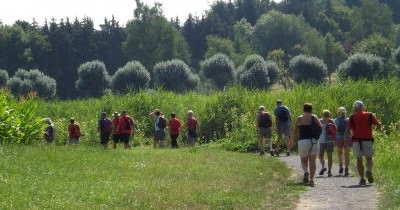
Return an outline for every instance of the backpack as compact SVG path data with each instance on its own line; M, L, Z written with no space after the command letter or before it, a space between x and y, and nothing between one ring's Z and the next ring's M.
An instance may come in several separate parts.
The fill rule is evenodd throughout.
M125 123L125 129L129 130L132 129L133 126L132 125L131 121L128 117L124 117Z
M160 116L159 119L158 124L157 122L157 127L162 130L166 128L167 127L167 123L166 119Z
M322 127L318 126L320 125L316 123L316 120L319 120L313 115L312 117L312 121L310 127L311 125L311 132L312 136L311 136L312 138L317 140L319 139L322 132Z
M272 126L272 122L270 114L267 112L262 112L259 117L258 123L259 125L259 127L261 127L265 128L270 127Z
M113 125L111 121L107 118L105 119L103 119L102 122L101 127L101 131L104 133L111 133L113 129Z
M80 128L78 125L74 124L74 137L76 138L80 138L81 137L81 133Z
M284 107L280 107L278 108L277 117L280 122L287 122L289 119L288 114L288 110Z
M336 140L336 135L337 129L333 121L330 119L328 124L326 126L327 135L331 137L332 140Z
M345 132L347 127L347 122L348 120L344 118L344 119L339 118L337 119L338 121L337 126L337 130L340 135L344 135Z

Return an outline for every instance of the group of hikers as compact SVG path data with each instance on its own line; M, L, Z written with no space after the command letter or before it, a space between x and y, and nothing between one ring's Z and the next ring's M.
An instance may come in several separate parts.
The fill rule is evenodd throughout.
M260 106L256 118L256 124L259 140L259 154L263 156L267 141L270 154L279 156L281 139L284 137L287 143L287 156L290 156L290 152L293 148L297 138L298 151L301 161L301 165L304 172L303 183L313 188L316 169L316 158L318 155L321 165L321 169L318 174L322 176L327 171L327 177L332 177L332 170L334 146L336 145L338 151L339 175L349 176L349 153L351 146L357 161L357 168L360 178L359 185L366 185L366 177L369 183L374 183L372 171L374 150L372 145L374 140L372 129L375 125L378 131L381 131L381 125L377 118L373 113L367 112L364 103L359 100L354 103L354 113L348 117L346 108L340 107L337 113L337 117L333 119L330 110L324 110L320 120L313 112L313 106L309 103L304 104L303 109L303 114L297 117L295 120L293 129L291 129L292 122L292 116L288 107L284 106L282 100L278 99L277 106L274 110L276 130L277 134L277 145L273 149L271 140L272 132L272 118L270 113L266 110L264 106ZM364 170L363 157L366 157L366 171ZM327 153L328 161L327 168L325 162L325 153Z
M113 148L116 149L118 143L123 143L125 149L130 148L130 141L135 134L135 121L126 111L122 111L121 114L114 112L112 120L107 117L107 113L103 112L98 122L98 130L100 138L100 144L107 148L111 138L113 142ZM177 117L175 113L171 113L169 121L166 120L164 114L159 110L157 109L151 112L149 116L153 118L154 126L154 142L153 144L154 148L160 147L161 148L166 146L166 135L168 130L171 141L172 148L178 148L178 144L177 140L184 126ZM190 109L187 113L186 126L188 134L188 146L194 146L197 137L197 133L199 128L199 124L197 120L194 116L194 112ZM80 128L73 117L72 117L68 126L68 144L79 144L81 135ZM54 140L54 125L50 118L46 118L45 121L48 125L45 132L44 138L51 144Z
M304 175L303 181L305 185L314 186L314 179L316 171L316 157L319 156L321 167L319 175L323 175L327 170L327 176L332 177L333 154L335 145L338 151L339 175L349 176L349 153L351 146L357 161L357 168L360 178L359 185L366 185L365 175L369 183L374 183L372 171L374 150L372 145L374 141L372 127L376 126L379 132L381 129L381 125L376 116L366 110L364 103L358 100L354 104L354 113L348 118L346 108L340 107L337 113L337 117L333 119L330 110L324 110L320 119L313 113L313 106L309 102L303 105L303 114L295 119L292 130L292 115L288 107L283 105L282 100L278 99L276 108L274 109L275 125L277 136L277 143L274 149L272 145L272 134L273 122L271 114L261 105L256 115L256 125L259 142L259 155L264 155L267 142L270 156L278 156L281 152L281 142L284 138L288 146L286 154L289 157L297 139L298 150ZM115 112L112 121L104 111L98 123L98 131L100 135L100 142L105 148L112 136L114 150L119 142L124 143L124 148L130 148L130 140L135 133L135 121L125 110L121 114ZM181 133L183 126L175 113L171 113L169 121L166 120L164 114L157 109L149 114L153 121L154 140L153 147L165 147L167 130L170 136L172 148L178 148L177 139ZM193 146L196 140L199 124L194 115L193 110L188 110L185 124L189 145ZM68 144L79 144L79 139L81 135L79 126L72 117L68 129ZM45 138L50 143L54 140L54 125L50 119L45 119L49 126L46 131ZM364 170L363 157L366 157L366 171ZM327 153L327 168L325 162L325 153Z

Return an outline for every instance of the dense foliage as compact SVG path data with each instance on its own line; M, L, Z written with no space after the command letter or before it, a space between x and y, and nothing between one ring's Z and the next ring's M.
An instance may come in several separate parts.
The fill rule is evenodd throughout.
M169 90L177 92L183 92L196 89L199 84L199 77L192 73L190 67L181 60L169 60L171 61L162 62L155 65L154 70L154 85L157 87L161 87L165 89L165 90Z
M136 61L129 62L123 67L117 70L117 72L112 76L111 81L111 87L113 92L118 93L127 93L131 90L138 91L136 90L144 89L148 88L151 77L148 71L140 62Z
M9 78L8 72L5 70L0 69L0 87L4 87L6 85Z
M8 80L7 85L11 91L14 96L20 96L24 97L31 93L35 93L39 96L45 98L53 98L56 94L56 80L48 76L36 69L30 70L28 71L23 69L19 69L15 74L15 75Z
M328 71L327 67L323 61L317 58L301 55L295 57L290 61L289 68L289 72L292 74L295 81L300 83L301 82L320 83L324 81L325 81L326 77L327 77Z
M372 80L377 77L381 75L384 71L384 64L381 58L368 54L355 54L349 58L343 63L339 67L338 71L341 78L361 79L365 79Z
M78 75L79 79L76 82L76 87L80 94L85 97L98 97L104 95L105 91L109 86L109 75L105 65L103 62L96 60L94 61L87 62L79 66L78 71Z
M257 55L251 55L246 58L246 59L243 65L238 68L238 80L241 85L245 87L251 88L255 88L264 89L269 87L271 83L269 76L269 71L268 67L270 67L264 60L261 56Z
M234 64L229 58L229 57L223 54L215 54L215 55L207 59L201 63L201 70L205 77L213 81L214 85L220 89L224 88L227 85L234 80L234 76L235 68Z

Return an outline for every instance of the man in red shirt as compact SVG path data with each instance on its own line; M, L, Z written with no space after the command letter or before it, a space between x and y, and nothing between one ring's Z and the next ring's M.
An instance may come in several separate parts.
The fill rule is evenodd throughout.
M120 135L120 139L123 143L124 141L124 148L126 149L130 148L130 139L134 132L134 120L128 115L126 111L123 111L120 118L118 130Z
M172 112L170 121L168 123L168 129L170 134L171 140L171 144L172 148L178 148L178 146L177 139L180 133L182 126L178 118L176 118L176 114Z
M366 175L369 183L373 183L374 179L372 174L373 160L374 151L373 146L373 138L372 127L376 126L379 131L381 130L381 125L376 116L369 112L366 112L366 108L362 101L356 101L354 105L354 113L350 117L348 121L344 137L345 141L349 141L350 131L352 134L353 150L355 155L357 159L357 167L360 178L360 185L366 185L366 182L364 174L363 156L367 157L366 158L366 168L367 166Z
M112 122L113 126L113 148L116 149L117 144L121 141L120 137L119 128L119 123L120 119L119 114L118 112L114 112L114 118Z
M74 144L78 145L80 142L80 138L81 134L79 125L77 125L74 118L72 116L70 119L70 123L68 127L68 136L69 144Z
M187 120L186 122L188 130L188 142L189 146L194 146L197 136L197 131L199 127L199 125L196 118L194 116L194 112L191 110L190 109L187 113Z

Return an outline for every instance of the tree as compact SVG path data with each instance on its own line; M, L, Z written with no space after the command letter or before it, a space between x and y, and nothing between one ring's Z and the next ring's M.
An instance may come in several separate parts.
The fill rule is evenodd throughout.
M227 85L234 80L234 74L235 68L234 63L230 60L228 56L224 54L215 54L215 55L207 59L201 63L201 70L205 77L213 81L214 84L217 88L222 89Z
M208 47L205 55L205 59L207 59L219 53L225 54L226 55L231 58L234 58L236 55L234 44L231 40L225 38L221 38L216 36L207 36L207 43Z
M299 83L303 82L320 83L324 81L326 79L328 72L326 64L321 60L315 57L312 57L304 55L300 55L295 57L290 61L289 66L289 71L292 75L295 81Z
M367 54L355 54L347 59L344 63L340 64L339 69L339 77L342 79L363 79L372 80L380 76L384 71L384 64L381 58L373 55Z
M329 80L331 79L331 75L337 68L342 62L344 62L347 57L347 55L342 45L334 40L334 37L330 34L328 33L323 39L325 47L325 51L323 55L323 59L327 66Z
M248 56L243 65L238 68L238 79L240 84L246 87L251 88L265 89L270 87L271 83L269 76L269 67L262 57L258 55L251 55L249 56Z
M56 94L56 80L44 74L36 69L30 70L28 71L23 69L19 69L15 74L15 75L8 80L7 85L10 88L11 92L14 96L25 96L30 93L35 92L39 96L45 98L53 98Z
M190 62L190 55L188 50L188 46L183 37L172 23L171 23L163 16L161 4L157 2L152 8L144 4L139 0L136 0L137 7L135 10L135 19L128 22L127 27L126 25L127 39L125 43L124 41L123 48L127 59L140 61L145 67L149 69L154 66L155 63L165 60L176 59L180 59L186 62Z
M111 79L111 87L113 91L113 92L120 93L128 93L129 90L135 90L135 91L148 88L151 77L149 72L140 62L136 61L132 61L127 63L124 67L118 69Z
M199 85L200 81L199 77L191 72L190 67L181 60L169 60L171 61L161 62L156 64L154 68L154 82L156 86L162 87L168 90L179 92L183 92L196 89Z
M280 49L276 50L274 50L270 52L269 52L267 57L268 61L271 61L275 63L278 70L277 82L282 85L285 89L285 90L292 89L294 85L293 79L291 77L288 71L285 67L285 57L286 55L284 51ZM273 78L273 76L271 75L272 78ZM273 79L272 79L272 81L273 83ZM273 75L273 72L271 72L272 73Z
M394 57L395 62L398 64L400 64L400 47L398 47L395 51L393 55Z
M4 87L6 85L9 78L8 72L5 70L0 69L0 87Z
M81 64L78 68L78 78L79 78L76 82L76 88L81 95L85 97L99 97L103 95L107 87L109 87L109 75L105 65L102 61L96 60L88 62Z
M235 63L238 65L242 63L243 63L247 56L254 54L255 52L251 45L251 37L253 29L252 25L245 19L241 19L241 20L237 22L234 26L234 35L233 40L235 45L236 55Z

